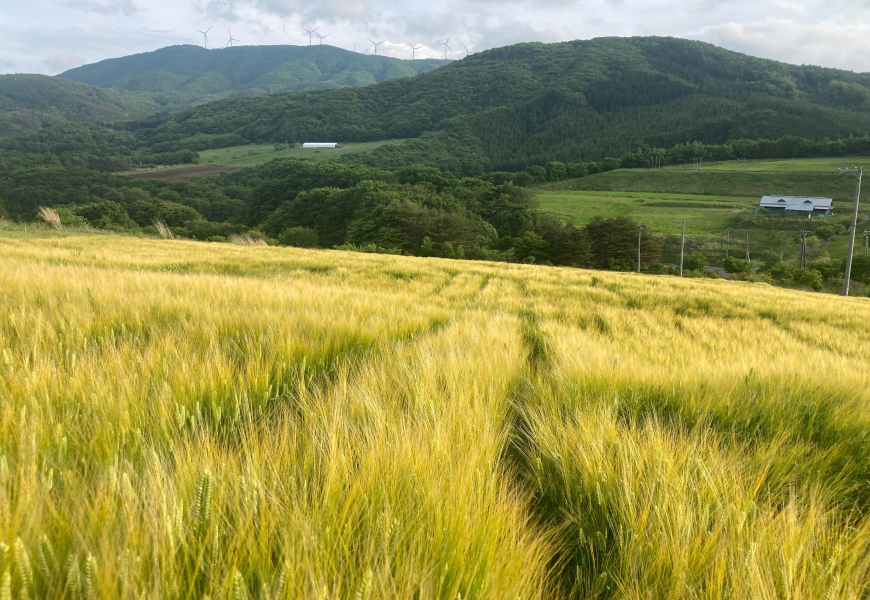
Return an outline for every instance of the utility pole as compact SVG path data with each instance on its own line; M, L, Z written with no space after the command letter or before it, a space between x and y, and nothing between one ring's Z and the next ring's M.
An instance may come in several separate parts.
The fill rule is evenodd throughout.
M744 230L745 234L745 259L746 261L750 261L749 245L749 231L751 230Z
M730 234L731 228L729 227L730 228L725 228L726 240L726 258L729 258L730 254Z
M640 273L641 271L641 248L642 230L647 227L642 224L637 226L638 230L638 253L637 268L637 272Z
M839 173L851 172L855 172L857 177L854 206L852 224L850 235L850 239L845 269L843 295L848 297L849 293L850 280L857 223L859 207L859 200L863 167L855 167L851 169L840 169Z
M801 250L800 263L800 269L802 270L806 268L806 262L807 248L806 237L813 232L806 230L802 230L799 232L802 238Z
M685 234L685 225L686 221L684 220L674 220L675 223L681 223L682 227L681 236L681 242L680 263L679 276L683 277L684 252Z

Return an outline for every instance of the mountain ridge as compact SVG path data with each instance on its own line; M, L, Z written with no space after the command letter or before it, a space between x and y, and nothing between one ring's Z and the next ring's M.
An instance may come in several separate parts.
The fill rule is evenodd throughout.
M422 162L468 174L493 169L515 170L552 161L578 162L618 156L641 147L691 142L720 143L735 139L775 139L792 134L814 140L870 135L870 74L783 63L726 50L703 42L661 37L610 38L546 44L528 43L484 51L415 78L389 80L372 86L302 94L293 93L225 100L136 124L137 133L148 146L203 148L209 136L232 135L250 142L295 141L330 138L349 142L411 137L403 146L379 149L368 158L357 156L347 160L369 160L373 166L392 167ZM456 159L455 153L465 153L467 158Z
M108 59L59 73L58 78L78 81L99 87L146 94L159 104L170 109L231 97L299 91L310 91L365 86L398 77L411 76L432 70L451 61L435 59L406 60L389 57L360 54L329 45L301 46L284 45L246 46L212 49L191 45L175 45L148 52Z
M141 118L157 112L161 107L146 97L123 94L115 90L99 88L71 80L62 80L44 75L28 74L0 75L0 138L26 134L44 128L67 123L97 123Z

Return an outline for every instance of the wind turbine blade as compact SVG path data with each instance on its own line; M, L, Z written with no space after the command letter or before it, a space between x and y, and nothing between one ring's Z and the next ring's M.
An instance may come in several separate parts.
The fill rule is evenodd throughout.
M206 30L205 34L207 34L210 30L213 27L211 26Z
M370 38L366 38L373 44L375 44L375 42Z

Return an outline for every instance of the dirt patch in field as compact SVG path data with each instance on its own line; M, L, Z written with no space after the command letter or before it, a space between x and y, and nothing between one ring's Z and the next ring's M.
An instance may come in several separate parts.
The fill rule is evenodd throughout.
M188 182L194 177L206 177L218 175L222 172L233 172L243 167L238 166L218 165L196 165L174 168L170 168L152 171L137 173L129 173L131 177L143 179L155 179L159 180Z

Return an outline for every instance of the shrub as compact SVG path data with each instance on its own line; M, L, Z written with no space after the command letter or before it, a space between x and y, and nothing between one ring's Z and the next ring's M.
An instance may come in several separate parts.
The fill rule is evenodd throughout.
M792 265L785 263L779 263L769 269L769 273L772 278L782 280L793 279L798 269Z
M850 279L854 281L858 281L866 283L870 283L870 255L860 254L853 255L852 267ZM845 265L843 265L843 274L845 270Z
M701 271L709 263L707 258L702 252L693 252L684 257L683 265L685 270L694 271Z
M293 227L287 229L278 236L278 241L281 245L308 248L314 248L319 246L319 237L317 232L312 229L305 227Z
M821 273L814 269L808 269L804 270L801 270L796 273L793 278L796 283L810 287L814 290L821 290L822 288L823 277Z
M825 224L820 226L815 229L815 235L822 239L828 239L832 237L839 232L839 228L832 224Z
M723 266L726 271L736 275L747 275L751 272L752 268L751 262L741 259L730 257L723 260Z

